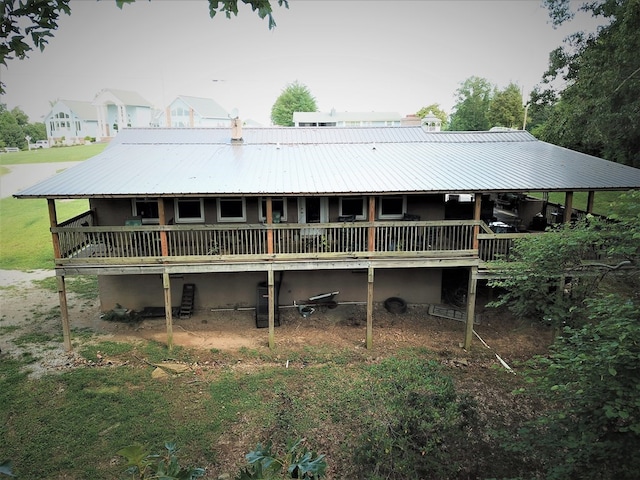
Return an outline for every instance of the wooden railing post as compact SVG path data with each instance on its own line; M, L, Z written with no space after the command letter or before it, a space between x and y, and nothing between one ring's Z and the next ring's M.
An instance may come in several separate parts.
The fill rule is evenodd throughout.
M371 252L375 251L375 224L374 226L375 218L375 197L370 195L368 203L368 219L369 223L368 236L368 240L367 251Z
M274 254L274 249L273 224L273 203L271 197L266 197L266 213L267 235L267 254Z
M47 200L49 217L50 223L50 227L53 229L58 226L57 221L57 216L55 204L55 200L48 198ZM61 252L59 238L58 233L52 230L52 240L53 246L54 258L57 259L61 258Z
M161 229L160 233L160 237L161 255L164 256L168 256L169 252L168 251L168 247L167 232ZM166 216L164 203L164 199L160 198L158 200L159 224L162 226L166 225Z
M475 221L478 222L480 221L481 214L482 196L480 193L475 193L474 218ZM474 250L478 250L479 246L478 236L480 227L478 223L473 227L473 234L472 247Z

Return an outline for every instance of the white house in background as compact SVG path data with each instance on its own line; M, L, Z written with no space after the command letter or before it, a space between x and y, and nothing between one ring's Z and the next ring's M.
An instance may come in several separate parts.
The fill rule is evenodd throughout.
M402 118L400 114L396 112L337 112L334 108L329 112L294 112L293 117L294 127L361 127L368 126L372 127L391 126L401 126Z
M86 137L96 138L98 131L98 120L96 108L89 101L58 100L44 119L48 141L52 145L59 143L68 145L84 143Z
M108 139L116 135L119 130L129 127L149 127L152 123L152 104L137 93L136 92L110 89L102 89L95 97L92 104L97 110L98 128L97 140L103 140Z
M186 128L211 127L230 127L232 121L228 112L214 100L209 98L194 97L181 95L175 98L166 109L164 117L159 117L158 120L159 127Z

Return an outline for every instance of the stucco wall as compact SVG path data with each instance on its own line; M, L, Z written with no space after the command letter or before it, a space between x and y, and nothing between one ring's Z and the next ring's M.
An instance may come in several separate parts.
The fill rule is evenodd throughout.
M171 276L172 298L173 307L180 304L182 288L185 283L196 283L195 308L202 309L229 307L254 307L256 302L256 289L259 283L268 281L266 273L245 273L191 274ZM291 305L294 301L303 301L314 295L334 291L340 291L336 301L366 301L367 293L367 270L351 270L337 271L315 270L309 271L284 272L280 289L279 305ZM374 302L381 302L392 296L400 296L410 303L426 304L440 302L441 293L442 273L441 269L427 269L415 268L405 270L383 269L376 270L374 282ZM164 307L164 297L161 275L99 276L99 283L102 311L111 310L117 303L125 307L138 310L148 306ZM280 274L276 271L275 278L277 284L280 280Z

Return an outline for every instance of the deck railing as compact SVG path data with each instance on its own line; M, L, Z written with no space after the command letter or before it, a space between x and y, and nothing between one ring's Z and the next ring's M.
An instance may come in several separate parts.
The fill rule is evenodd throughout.
M293 257L310 258L345 256L452 255L476 255L473 238L474 228L479 226L481 222L471 221L415 221L293 224L185 225L93 226L89 216L81 216L72 222L67 222L51 230L57 235L62 258L130 258L153 257L179 257L186 260L190 257L230 257L289 258ZM166 249L163 255L163 243Z

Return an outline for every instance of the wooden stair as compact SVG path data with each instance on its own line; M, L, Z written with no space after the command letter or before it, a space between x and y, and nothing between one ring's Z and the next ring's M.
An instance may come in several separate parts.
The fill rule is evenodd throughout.
M183 285L183 289L180 309L179 314L180 319L186 319L191 317L193 310L194 306L195 292L195 284L188 283Z

